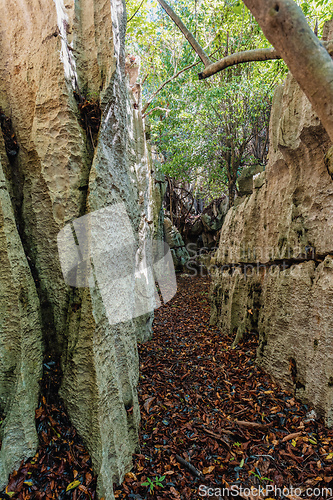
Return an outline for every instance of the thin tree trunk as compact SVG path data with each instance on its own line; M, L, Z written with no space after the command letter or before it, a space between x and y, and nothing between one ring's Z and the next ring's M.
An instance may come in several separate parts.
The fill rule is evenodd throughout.
M165 85L166 85L175 79L181 74L191 68L199 64L201 62L199 61L196 62L191 64L180 70L175 74L171 77L162 83L158 88L151 96L145 104L142 109L142 113L143 117L147 116L146 112L148 108L157 94L163 89Z
M234 205L235 189L235 183L233 179L232 179L228 182L228 186L229 204L229 208L233 206Z
M210 59L201 46L197 41L193 35L186 27L179 17L167 3L163 0L158 0L159 3L165 11L177 26L183 34L190 44L194 50L198 55L204 64L206 66L210 65L211 61Z
M261 27L265 35L276 50L276 53L270 49L275 58L282 57L289 69L311 103L332 141L333 141L333 63L329 54L310 28L302 11L293 0L244 0L245 4L250 10ZM211 67L207 76L202 72L200 78L205 78L231 65L246 61L234 56L234 63L227 63L223 60L213 64L193 35L185 26L169 5L163 0L157 0L179 28L204 63L206 68L210 66L221 68L213 72ZM267 53L261 53L262 60L268 60Z
M169 198L170 214L170 218L172 225L173 223L173 214L172 199L173 193L172 184L170 178L168 178L169 192Z
M281 59L282 58L278 53L276 49L272 48L267 48L263 49L257 49L235 53L231 54L216 62L206 67L202 72L198 74L200 80L205 79L229 67L240 64L248 62L257 62L264 61ZM321 44L328 52L331 56L333 53L333 45L332 41L322 41Z

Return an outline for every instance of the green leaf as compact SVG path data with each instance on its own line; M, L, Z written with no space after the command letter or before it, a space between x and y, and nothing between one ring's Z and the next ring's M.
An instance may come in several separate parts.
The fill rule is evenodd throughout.
M74 481L67 486L66 491L67 492L72 490L78 487L81 483L79 480L76 480Z

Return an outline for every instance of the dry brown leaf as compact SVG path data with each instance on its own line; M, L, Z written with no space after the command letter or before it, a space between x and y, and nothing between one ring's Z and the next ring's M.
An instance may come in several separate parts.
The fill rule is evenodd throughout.
M151 397L147 399L144 404L144 408L148 415L150 407L152 403L155 399L155 397Z
M130 479L136 481L137 481L137 479L136 475L132 472L128 472L124 477L124 479Z
M284 442L295 439L301 436L302 434L302 432L296 432L298 433L293 433L286 436L280 441L283 442Z
M170 490L172 494L173 494L176 499L180 499L180 496L176 489L174 487L170 487Z
M203 474L208 474L212 472L215 468L215 466L210 466L208 467L203 469Z

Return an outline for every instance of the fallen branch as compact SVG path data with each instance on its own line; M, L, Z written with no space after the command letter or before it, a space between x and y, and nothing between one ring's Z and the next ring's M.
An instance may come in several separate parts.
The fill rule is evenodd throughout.
M248 411L247 409L242 409L237 412L233 412L232 414L234 418L235 416L238 415L239 415Z
M235 436L235 433L236 432L225 429L220 429L220 431L224 434L232 436ZM197 426L197 428L201 429L205 432L211 434L215 434L214 432L210 430L205 428L206 427L201 427ZM218 435L217 433L216 435Z
M158 0L159 3L172 20L180 30L188 41L194 50L198 55L206 67L212 63L210 59L201 46L197 41L193 35L186 27L179 17L167 3L163 0Z
M208 430L203 427L201 427L199 428L209 436L217 440L229 450L231 449L231 448L228 442L220 435ZM228 431L228 434L235 434L230 431Z
M185 467L190 473L196 477L200 478L203 476L202 472L197 469L191 464L184 459L178 455L176 453L175 457L178 463L179 463Z
M285 457L290 458L300 464L302 464L304 460L303 457L300 457L290 453L284 452L286 451L281 450L279 453L280 455Z
M281 59L277 52L274 48L268 48L264 49L258 49L246 51L238 52L225 57L218 61L205 67L204 71L198 74L200 80L205 79L231 66L236 65L247 62L256 61L264 61L268 60Z

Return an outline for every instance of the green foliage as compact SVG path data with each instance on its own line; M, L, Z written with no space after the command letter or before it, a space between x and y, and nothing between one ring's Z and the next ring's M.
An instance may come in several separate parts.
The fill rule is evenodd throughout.
M297 0L296 2L300 7L307 18L309 24L312 29L315 29L316 23L318 23L318 36L321 37L322 33L323 26L326 21L331 19L333 14L333 0L313 0L305 2L301 0Z
M141 77L144 82L142 97L144 105L163 83L191 64L197 64L165 85L153 98L147 111L151 125L151 136L157 150L163 156L163 170L168 176L191 184L198 191L212 198L218 196L235 182L242 167L257 161L265 163L267 151L267 129L270 106L275 85L282 81L287 69L282 61L242 64L224 71L204 81L198 81L198 73L203 69L203 65L182 34L155 0L143 0L142 4L136 0L126 0L129 23L127 33L127 52L140 55L141 61ZM167 0L213 60L218 60L229 54L240 51L270 46L253 16L240 0ZM318 35L321 35L324 22L332 16L333 1L323 0L297 1L305 14L312 29L318 24ZM266 150L261 152L255 151L258 145Z
M154 490L155 487L162 487L163 489L164 485L162 483L165 479L166 476L159 476L161 477L155 476L156 477L152 479L148 478L147 477L147 481L141 484L141 486L147 486L148 488L149 493L152 494Z
M254 472L255 471L250 471L249 474L253 474L258 480L259 478L260 483L265 482L263 481L268 481L273 482L273 480L267 477L264 477L260 475L260 471L257 469L255 470L258 470L258 473Z
M267 142L265 136L268 127L269 111L273 89L272 83L265 71L260 75L256 74L255 65L248 65L244 70L227 70L224 75L216 78L210 82L194 82L180 88L177 94L170 93L163 105L170 110L167 118L161 120L157 112L152 119L152 139L164 158L163 170L166 174L178 180L184 180L193 185L198 196L200 192L203 197L213 198L220 195L221 191L227 191L231 176L234 183L243 165L258 162L265 162L267 151ZM261 154L253 150L255 137L263 142ZM257 84L253 85L254 76Z

